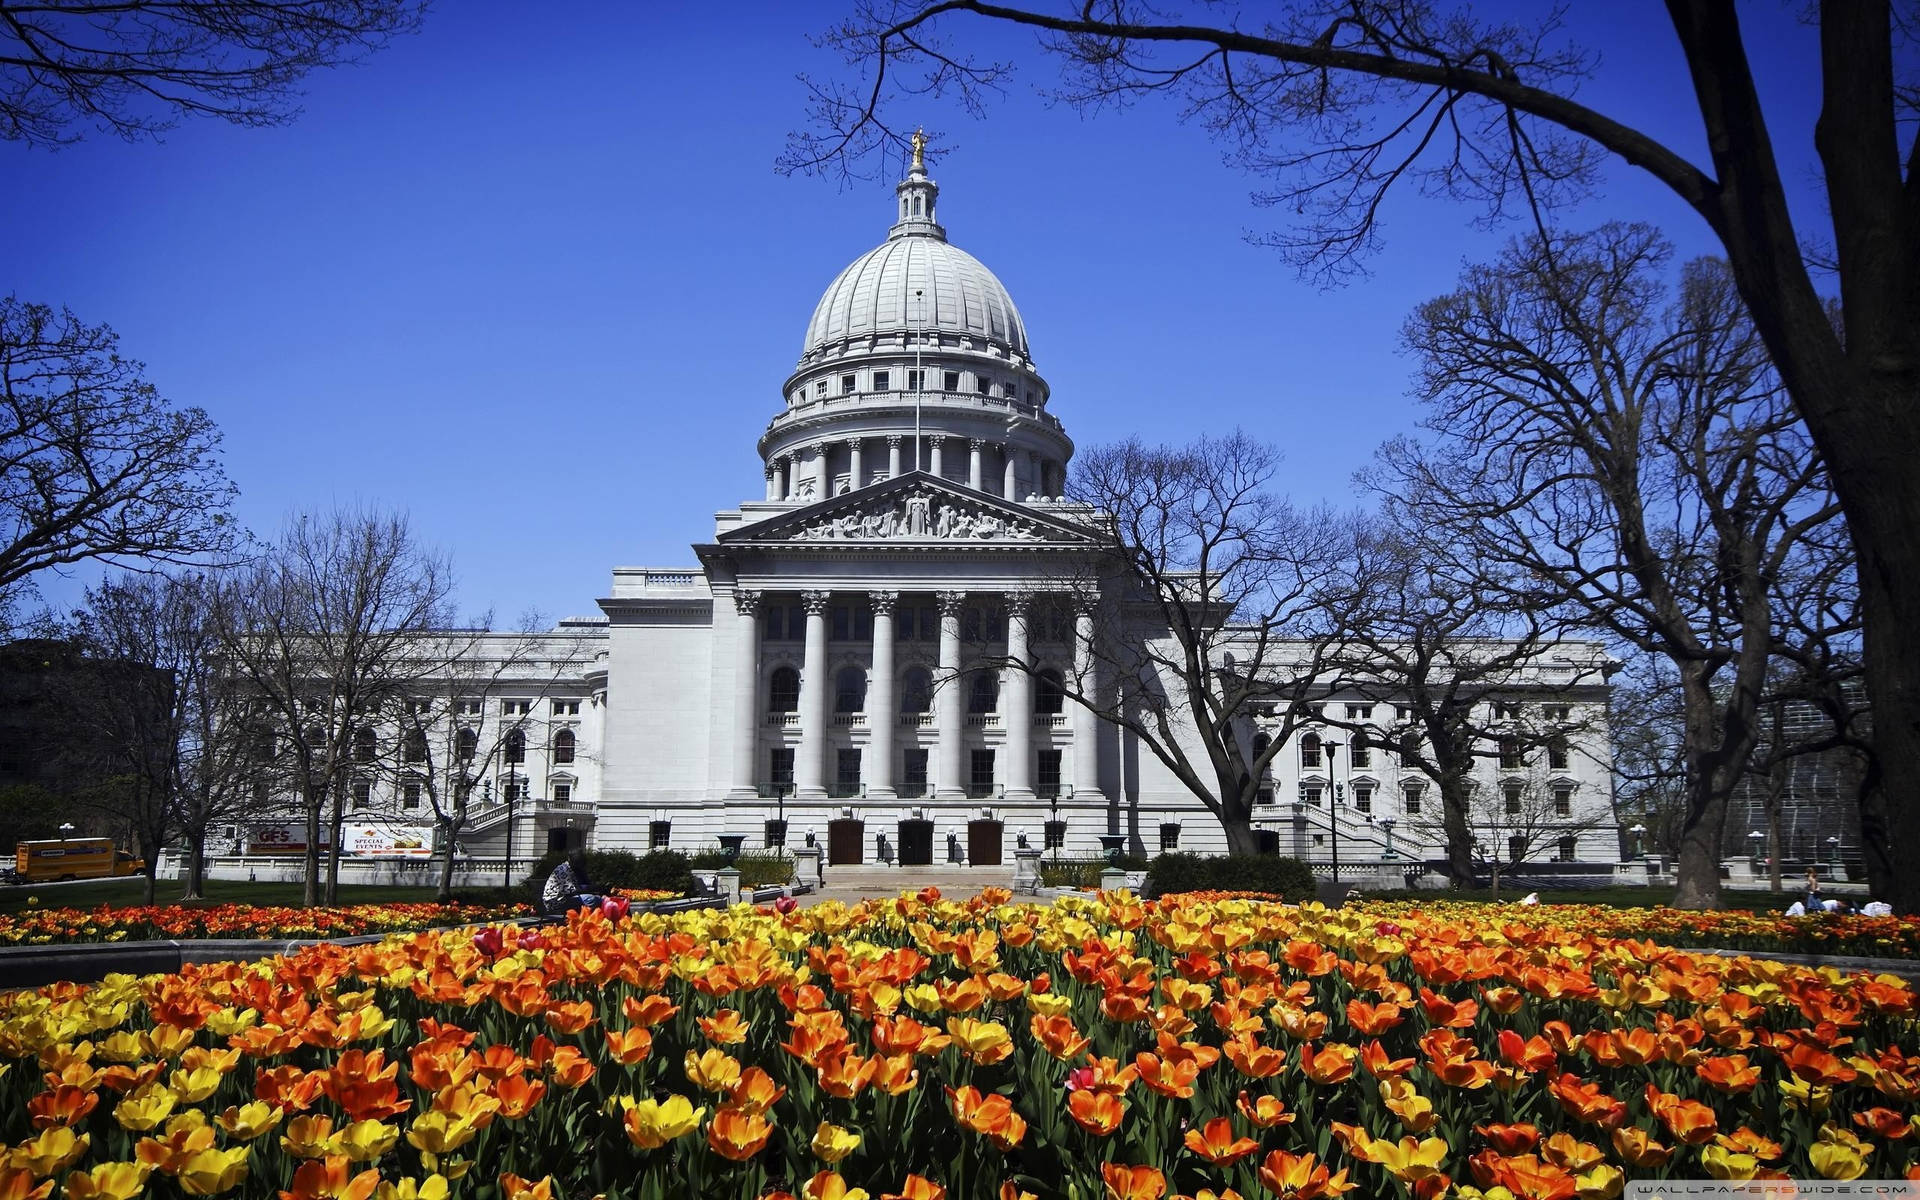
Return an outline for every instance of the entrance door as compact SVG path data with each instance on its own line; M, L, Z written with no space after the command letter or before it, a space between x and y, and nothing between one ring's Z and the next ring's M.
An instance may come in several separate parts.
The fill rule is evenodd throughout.
M864 860L864 822L858 819L842 818L828 821L828 865L860 865Z
M931 865L933 859L933 842L934 822L930 820L905 819L898 823L899 862L901 866Z
M547 851L552 852L565 852L579 848L583 843L583 832L569 828L551 827L547 830Z
M1002 864L1002 844L1003 824L1000 820L976 819L968 822L968 863L974 866L998 866Z

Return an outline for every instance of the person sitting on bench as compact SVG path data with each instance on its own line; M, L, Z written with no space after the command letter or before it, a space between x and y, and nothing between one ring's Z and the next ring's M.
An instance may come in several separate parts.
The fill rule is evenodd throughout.
M591 890L593 886L588 878L583 851L573 850L549 875L542 890L541 907L543 913L550 916L559 916L574 908L597 907L603 898Z

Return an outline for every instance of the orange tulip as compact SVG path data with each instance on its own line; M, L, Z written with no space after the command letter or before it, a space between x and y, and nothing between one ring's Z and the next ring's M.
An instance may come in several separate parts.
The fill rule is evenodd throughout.
M1224 1116L1207 1121L1203 1127L1187 1129L1184 1140L1188 1149L1216 1166L1227 1165L1257 1151L1260 1145L1248 1137L1235 1137L1231 1121Z
M60 1084L33 1096L27 1103L32 1128L39 1130L55 1127L71 1127L89 1115L100 1101L98 1092L67 1084Z
M1346 1011L1349 1023L1361 1033L1374 1038L1400 1025L1405 1019L1399 1005L1392 1003L1373 1004L1358 998L1348 1001Z
M908 1053L885 1056L875 1056L868 1061L874 1066L871 1084L890 1095L899 1095L911 1090L918 1082L918 1071L913 1067L914 1057Z
M607 1030L605 1034L610 1055L621 1064L629 1066L637 1065L649 1055L653 1042L651 1032L645 1027L635 1027L627 1030Z
M1862 1128L1879 1137L1889 1140L1902 1140L1913 1134L1913 1127L1906 1116L1884 1107L1874 1107L1863 1112L1855 1113L1852 1120Z
M1256 1128L1263 1129L1291 1124L1297 1115L1287 1111L1284 1102L1276 1096L1266 1095L1251 1099L1246 1091L1241 1091L1238 1096L1236 1106L1242 1115Z
M1330 1044L1316 1053L1311 1043L1306 1043L1301 1048L1301 1070L1316 1084L1327 1085L1343 1083L1352 1077L1356 1053L1353 1047L1338 1043Z
M729 1105L752 1112L765 1113L781 1098L786 1094L787 1088L778 1085L763 1069L756 1066L747 1068L729 1093Z
M767 1144L772 1132L772 1125L763 1114L733 1108L723 1108L716 1114L707 1131L707 1142L715 1152L732 1161L744 1161L758 1153Z
M990 1065L1001 1061L1012 1053L1012 1040L1006 1028L997 1022L984 1022L962 1017L949 1019L947 1029L953 1040L967 1058L980 1065Z
M823 1170L809 1179L801 1190L801 1200L866 1200L867 1194L863 1189L849 1188L842 1177L836 1172Z
M910 1173L903 1182L900 1193L884 1193L881 1200L946 1200L946 1189L942 1185Z
M737 1011L730 1009L719 1009L712 1016L699 1018L697 1022L705 1037L717 1045L732 1045L744 1042L748 1035L748 1028Z
M1345 1168L1333 1174L1310 1153L1297 1156L1281 1150L1273 1150L1264 1158L1259 1168L1259 1178L1264 1186L1282 1200L1329 1200L1353 1189L1358 1185L1348 1182Z
M666 996L656 994L643 997L628 996L623 1002L622 1011L627 1020L636 1026L649 1027L656 1025L678 1012L679 1006L672 1003Z
M380 1183L380 1171L371 1167L349 1178L350 1162L345 1156L330 1156L324 1159L310 1159L301 1163L294 1172L291 1191L279 1191L280 1200L368 1200Z
M1070 1092L1068 1098L1069 1116L1084 1129L1098 1136L1107 1136L1117 1128L1124 1116L1124 1108L1118 1097L1110 1093L1087 1090Z
M1394 1078L1405 1075L1415 1066L1415 1060L1411 1058L1392 1059L1381 1042L1377 1038L1367 1044L1361 1052L1361 1064L1378 1079Z
M1165 1176L1159 1169L1148 1166L1128 1166L1105 1162L1102 1166L1102 1176L1105 1187L1105 1200L1160 1200L1165 1195L1166 1185Z
M1598 1084L1584 1081L1570 1074L1563 1074L1548 1087L1566 1113L1576 1120L1609 1129L1619 1126L1625 1119L1627 1111L1624 1103L1601 1090Z
M499 1102L499 1115L510 1120L522 1119L544 1098L547 1088L546 1082L538 1080L529 1081L523 1076L515 1076L496 1083L492 1094Z
M1430 1025L1437 1028L1469 1028L1474 1024L1478 1013L1478 1002L1471 999L1454 1000L1436 994L1423 986L1419 992L1420 1002Z
M817 1063L816 1070L819 1086L829 1094L841 1099L851 1099L871 1082L877 1070L877 1059L860 1057L843 1044L835 1050L824 1055Z
M1707 1058L1696 1064L1694 1068L1696 1075L1717 1091L1727 1094L1744 1094L1753 1090L1759 1083L1761 1076L1759 1068L1750 1065L1746 1056L1737 1054L1721 1057Z
M1224 1045L1224 1055L1239 1073L1249 1078L1267 1078L1278 1074L1286 1066L1286 1056L1284 1052L1260 1045L1254 1038L1233 1038Z
M1612 1144L1622 1160L1630 1165L1645 1169L1655 1169L1665 1166L1672 1157L1672 1149L1656 1141L1646 1131L1634 1126L1626 1126L1612 1131Z
M1530 1152L1539 1144L1540 1132L1535 1125L1523 1124L1496 1124L1475 1127L1475 1131L1483 1136L1497 1153L1503 1156L1511 1156Z
M997 1093L983 1096L975 1087L967 1086L956 1090L950 1087L946 1090L956 1121L963 1126L989 1137L1001 1151L1010 1150L1022 1140L1027 1128L1026 1122L1013 1108L1011 1102L1006 1096Z
M1034 1038L1049 1055L1060 1061L1066 1062L1079 1058L1090 1044L1090 1039L1082 1035L1069 1016L1043 1017L1037 1014L1030 1019L1030 1030Z
M1499 1053L1503 1062L1530 1073L1534 1073L1554 1068L1558 1062L1558 1055L1545 1039L1536 1035L1529 1039L1524 1039L1515 1031L1502 1029L1498 1036Z

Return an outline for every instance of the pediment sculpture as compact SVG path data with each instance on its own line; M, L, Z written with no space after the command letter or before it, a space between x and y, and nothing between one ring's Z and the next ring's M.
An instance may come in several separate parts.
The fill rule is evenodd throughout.
M1034 521L1006 516L926 490L914 490L903 496L865 506L853 506L824 515L789 534L795 541L911 541L1026 542L1042 540L1045 536Z

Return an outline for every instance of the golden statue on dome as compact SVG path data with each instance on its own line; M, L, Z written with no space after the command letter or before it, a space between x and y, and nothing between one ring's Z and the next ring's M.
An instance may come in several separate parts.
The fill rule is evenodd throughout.
M925 173L924 150L929 140L925 134L923 128L917 128L910 140L912 147L912 157L910 167L910 173Z

